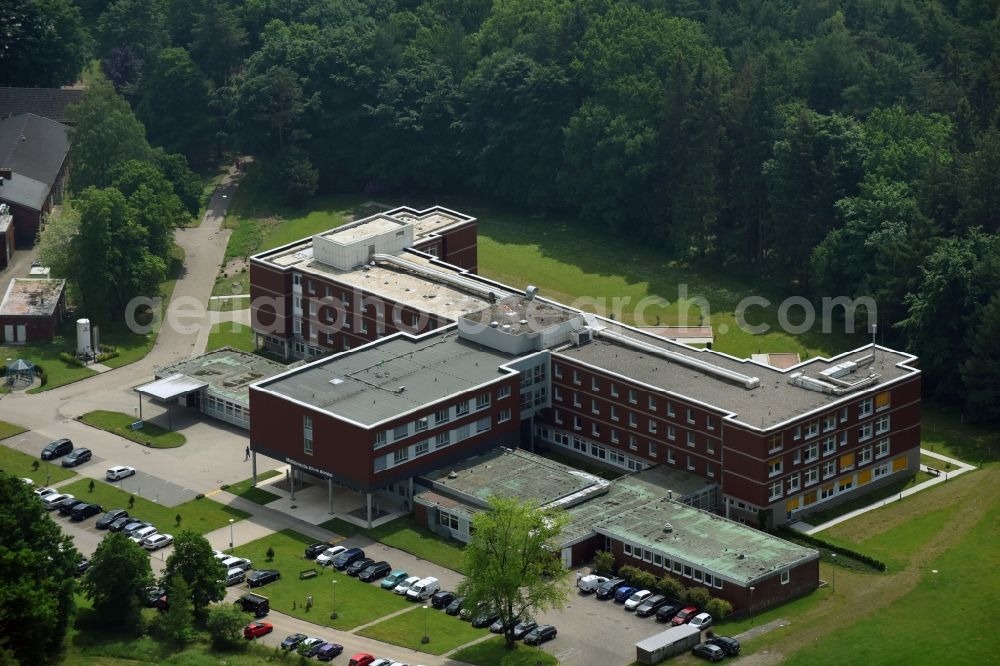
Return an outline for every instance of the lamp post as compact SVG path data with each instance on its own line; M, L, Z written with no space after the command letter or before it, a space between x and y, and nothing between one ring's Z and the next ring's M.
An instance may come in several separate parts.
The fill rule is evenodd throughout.
M422 644L426 644L430 641L427 630L427 613L428 607L427 605L423 605L424 632L421 641Z
M234 542L233 529L234 519L229 519L230 533L230 540L229 545L230 551L234 546Z
M338 615L336 611L336 590L337 580L334 578L332 581L332 591L333 609L330 615L330 619L337 619Z
M933 585L934 585L934 589L936 589L937 583L937 574L940 572L936 569L933 569L932 572L933 575L932 578L934 582Z
M755 590L755 586L750 586L749 590L750 592L750 607L748 610L752 618L753 604L753 595ZM752 620L751 622L751 627L752 625Z
M831 553L832 567L832 585L831 594L835 592L835 586L836 564L836 557L837 557L836 553Z

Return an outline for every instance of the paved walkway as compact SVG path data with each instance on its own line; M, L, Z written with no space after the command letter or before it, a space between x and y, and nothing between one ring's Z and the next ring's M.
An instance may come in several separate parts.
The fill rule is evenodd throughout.
M871 504L839 516L818 526L813 526L800 521L793 523L790 527L806 534L811 535L815 534L860 515L898 501L904 498L938 484L946 482L950 479L976 468L959 460L926 450L922 449L920 454L938 459L951 465L953 469L946 471L940 470L940 475L910 488L892 497L877 501ZM928 466L921 464L921 470L927 472Z

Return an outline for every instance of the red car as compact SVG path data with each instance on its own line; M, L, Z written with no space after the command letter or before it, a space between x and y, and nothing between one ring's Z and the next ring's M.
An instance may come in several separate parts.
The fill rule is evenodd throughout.
M265 622L253 621L248 624L244 629L244 636L247 640L263 636L273 631L273 624Z
M671 621L672 626L676 626L688 623L698 612L698 609L694 607L685 607L674 616Z
M372 663L375 659L373 655L366 653L356 653L350 659L349 666L367 666Z

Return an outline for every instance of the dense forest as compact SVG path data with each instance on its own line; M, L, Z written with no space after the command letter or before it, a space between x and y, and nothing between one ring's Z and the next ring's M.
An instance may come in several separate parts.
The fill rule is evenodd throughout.
M11 0L0 20L9 42L0 53L0 84L57 85L72 82L92 57L145 127L150 143L202 165L229 148L255 154L266 167L269 183L295 204L325 190L382 193L465 193L524 209L555 211L584 225L600 224L682 259L704 261L763 278L807 296L874 296L885 342L920 354L929 396L964 404L969 418L1000 417L1000 0L76 0Z

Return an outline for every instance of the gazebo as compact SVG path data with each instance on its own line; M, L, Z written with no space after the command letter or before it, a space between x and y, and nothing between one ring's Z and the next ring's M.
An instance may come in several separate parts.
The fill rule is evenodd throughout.
M23 359L18 359L6 362L6 385L12 386L18 383L23 383L29 385L34 382L35 372L35 368L34 364Z

